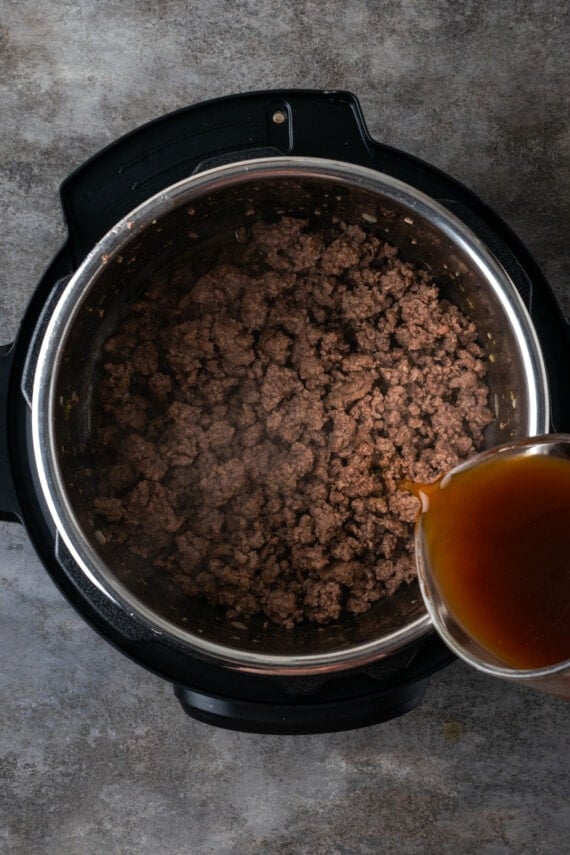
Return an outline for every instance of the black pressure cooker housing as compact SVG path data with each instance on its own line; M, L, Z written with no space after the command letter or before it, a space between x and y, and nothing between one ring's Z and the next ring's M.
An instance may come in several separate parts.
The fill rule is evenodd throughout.
M507 271L524 301L538 333L549 379L552 431L570 430L570 403L561 393L563 376L567 376L570 353L569 331L551 290L528 252L498 216L471 192L440 171L407 154L374 141L369 136L356 98L349 93L288 90L248 94L211 101L175 112L140 128L103 150L66 179L60 190L68 234L67 240L40 281L25 315L15 344L0 349L0 519L22 521L47 571L76 609L102 635L131 658L173 683L184 709L198 719L222 726L249 731L290 733L332 731L372 724L405 713L421 701L431 674L454 659L435 633L373 664L353 670L299 677L248 674L192 656L174 641L163 638L104 596L79 568L58 535L43 500L31 447L30 402L39 339L65 284L100 238L130 211L150 197L194 173L230 162L279 155L329 158L369 167L401 180L433 198L463 221L480 239Z

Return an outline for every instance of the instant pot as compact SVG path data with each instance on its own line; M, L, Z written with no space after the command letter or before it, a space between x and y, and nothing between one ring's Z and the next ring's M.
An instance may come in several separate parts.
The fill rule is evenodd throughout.
M268 220L289 212L325 227L332 222L357 223L398 247L401 258L427 267L443 292L476 321L489 366L488 379L495 421L486 434L485 446L553 430L570 430L570 404L561 393L570 358L568 328L549 287L527 251L499 217L467 189L437 169L370 138L355 96L342 92L274 91L235 96L189 107L137 129L93 157L63 183L60 194L69 236L35 290L15 342L0 350L0 518L23 523L45 567L70 602L97 631L131 658L171 682L184 709L195 718L224 727L249 731L291 733L341 730L376 723L405 713L420 703L432 674L454 658L430 626L416 582L379 602L365 615L343 619L327 627L302 626L289 631L254 618L246 624L228 620L207 604L188 600L142 563L136 567L105 551L93 519L89 482L77 474L97 467L89 452L94 390L102 344L126 308L152 275L184 260L207 269L254 215Z

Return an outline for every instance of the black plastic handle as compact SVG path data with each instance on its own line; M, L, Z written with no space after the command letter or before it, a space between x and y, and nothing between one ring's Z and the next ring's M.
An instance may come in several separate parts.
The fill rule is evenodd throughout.
M169 186L191 175L209 161L215 164L252 156L250 152L260 152L262 156L277 155L314 156L350 161L374 167L375 156L358 100L351 93L337 91L275 90L233 96L201 103L167 115L137 129L97 154L70 176L61 187L62 206L66 217L75 266L79 264L97 241L120 219L145 200Z
M431 678L425 677L415 681L384 688L369 694L329 701L313 702L305 700L300 703L271 703L223 697L213 694L207 694L185 686L175 685L174 691L185 712L199 721L223 728L252 733L281 734L304 734L333 732L371 726L403 715L420 705Z
M0 346L0 521L20 522L20 510L14 483L10 458L10 447L8 421L9 417L9 393L13 354L13 345Z

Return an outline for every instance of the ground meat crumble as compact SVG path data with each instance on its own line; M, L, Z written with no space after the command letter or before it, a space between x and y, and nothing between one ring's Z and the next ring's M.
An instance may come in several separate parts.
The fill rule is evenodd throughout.
M489 408L486 369L475 325L453 304L442 298L428 273L400 260L395 249L357 226L341 226L332 238L309 229L306 221L284 216L278 224L258 223L251 228L249 265L221 263L196 280L182 270L171 276L167 287L150 286L104 345L103 377L98 390L101 414L96 447L104 462L95 507L98 527L107 541L118 543L169 575L189 597L204 597L234 619L261 613L288 628L304 620L328 623L345 611L358 614L415 577L412 533L418 500L401 489L402 478L430 481L477 449L493 416Z

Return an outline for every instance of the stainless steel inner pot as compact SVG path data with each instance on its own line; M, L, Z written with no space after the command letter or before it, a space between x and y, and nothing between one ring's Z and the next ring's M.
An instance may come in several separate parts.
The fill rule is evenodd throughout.
M416 583L379 602L367 613L358 617L348 616L327 627L302 625L289 632L255 617L245 629L225 619L210 605L184 597L168 578L128 553L112 552L98 542L90 506L96 486L77 474L98 467L89 450L93 411L93 392L98 376L101 347L132 299L148 284L150 278L184 262L200 272L215 264L221 250L239 255L240 245L235 235L254 218L276 220L283 212L306 217L320 229L328 229L337 218L363 227L396 246L403 259L426 267L446 295L476 321L487 358L492 407L496 417L486 434L485 447L548 431L549 411L547 380L540 348L531 320L510 278L478 238L446 209L413 188L386 175L348 163L319 159L277 157L237 163L194 175L148 200L109 231L76 271L52 312L35 365L32 407L33 445L42 491L57 530L78 566L105 595L175 644L195 654L241 670L273 674L306 674L350 668L385 657L430 632L431 626Z

